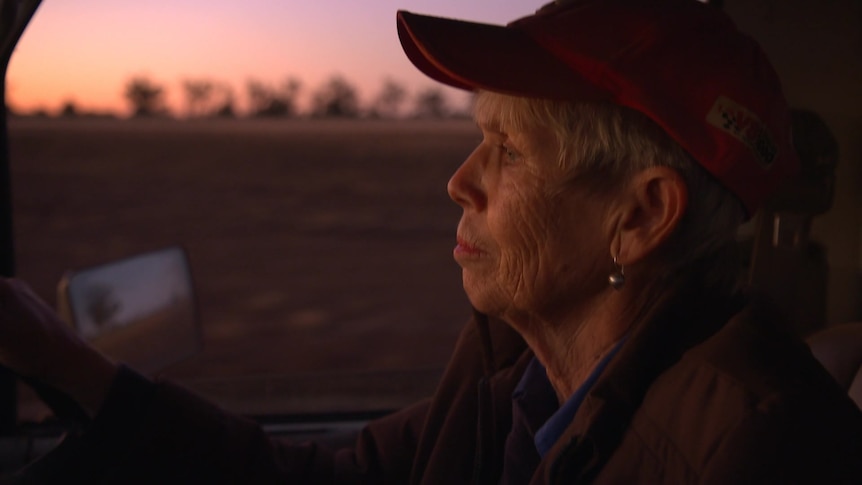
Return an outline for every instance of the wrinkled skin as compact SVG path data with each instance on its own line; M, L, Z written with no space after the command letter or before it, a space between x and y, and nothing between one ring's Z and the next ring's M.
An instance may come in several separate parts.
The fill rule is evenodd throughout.
M454 256L462 268L463 285L472 305L480 311L503 319L520 331L535 323L562 322L578 313L589 301L605 290L610 261L609 231L603 224L606 208L600 196L566 181L566 174L557 162L557 145L550 134L540 129L506 132L493 124L481 124L484 140L453 175L448 186L450 197L463 208Z

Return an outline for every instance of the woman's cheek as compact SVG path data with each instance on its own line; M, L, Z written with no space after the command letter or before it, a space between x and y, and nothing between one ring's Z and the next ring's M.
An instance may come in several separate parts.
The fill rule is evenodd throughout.
M546 259L544 253L544 243L540 237L541 232L530 226L524 225L511 239L511 243L501 255L501 262L499 272L501 286L505 288L508 296L516 306L526 309L535 298L535 294L542 291L543 273L542 261Z

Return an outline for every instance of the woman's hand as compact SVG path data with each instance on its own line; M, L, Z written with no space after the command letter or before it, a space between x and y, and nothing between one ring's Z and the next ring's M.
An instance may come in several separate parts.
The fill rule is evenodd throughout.
M52 308L43 301L21 280L0 278L0 363L22 376L32 378L59 389L73 398L92 416L99 410L117 371L116 365L81 339L70 326L63 322Z

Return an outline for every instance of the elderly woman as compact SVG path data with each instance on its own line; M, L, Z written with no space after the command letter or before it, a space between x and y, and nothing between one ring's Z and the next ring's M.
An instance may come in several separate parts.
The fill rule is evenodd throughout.
M3 282L3 341L43 348L56 359L34 361L16 348L3 349L2 359L13 368L64 390L96 415L91 428L56 452L66 467L46 467L40 479L74 476L100 483L230 482L443 483L732 483L859 482L862 478L862 415L801 342L783 331L775 312L738 294L735 229L795 167L787 109L775 74L760 50L717 10L690 0L597 0L553 3L505 28L399 12L398 26L404 50L417 67L436 80L476 91L475 119L485 138L452 177L447 190L462 210L454 256L463 269L463 286L475 310L434 397L366 426L352 449L331 451L319 446L271 441L253 424L227 414L168 382L153 383L105 359L65 332L53 313L16 281Z

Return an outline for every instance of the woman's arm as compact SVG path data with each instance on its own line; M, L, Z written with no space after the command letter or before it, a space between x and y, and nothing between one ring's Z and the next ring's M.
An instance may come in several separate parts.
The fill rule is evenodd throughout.
M39 483L265 483L402 483L408 480L418 439L429 406L423 402L371 423L363 429L353 449L332 450L314 443L293 443L272 439L254 421L227 412L189 391L170 382L151 381L128 368L114 363L87 344L21 281L3 278L0 282L0 362L20 375L50 385L72 397L94 418L83 434L68 438L55 450L25 471L27 479Z
M14 279L0 279L0 363L19 375L51 386L67 394L83 407L91 417L97 413L117 372L117 366L105 356L91 347L22 281Z

